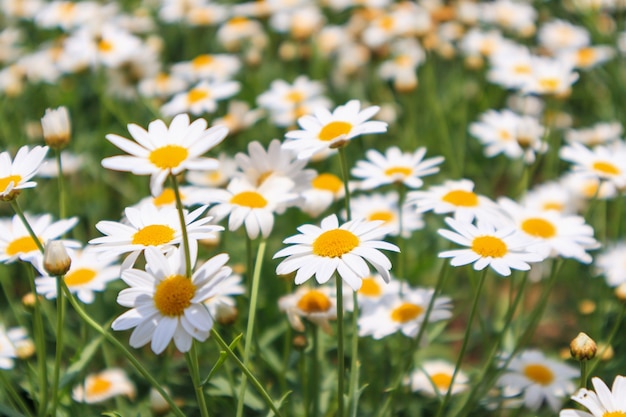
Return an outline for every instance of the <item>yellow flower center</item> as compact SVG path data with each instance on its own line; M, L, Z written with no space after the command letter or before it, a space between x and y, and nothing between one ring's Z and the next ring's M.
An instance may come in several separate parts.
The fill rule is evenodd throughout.
M526 377L532 381L541 385L549 385L554 379L554 374L549 368L544 365L540 364L530 364L525 366L523 372Z
M414 171L410 168L408 167L398 166L394 166L396 167L391 167L386 169L384 172L385 175L389 177L397 176L406 177L410 175Z
M425 310L420 306L412 303L404 302L399 306L393 309L391 313L391 319L396 322L405 323L415 319L421 315Z
M324 126L320 131L318 135L318 138L323 141L330 141L335 139L341 136L346 135L351 131L353 126L350 123L341 121L333 121Z
M165 316L174 317L178 317L184 314L185 309L191 305L191 301L195 294L196 288L193 284L190 279L182 275L174 275L167 278L157 285L154 297L155 307Z
M198 56L191 61L192 67L195 69L199 69L210 64L214 61L214 59L211 55L206 54Z
M9 244L6 249L7 255L12 256L17 255L21 253L26 253L38 250L38 247L35 241L29 236L25 236L13 240Z
M301 92L295 90L286 94L285 99L290 102L294 104L300 103L304 100L304 96Z
M187 99L188 103L193 105L194 104L203 100L209 97L209 91L205 89L197 88L192 88L187 94Z
M399 55L394 58L394 63L399 66L402 67L409 67L414 63L408 55Z
M577 62L579 66L585 67L590 65L594 63L596 55L596 54L593 48L586 47L588 48L583 48L578 51L577 54Z
M498 133L499 136L501 140L506 141L508 141L512 139L512 136L508 131L504 130L500 130Z
M452 381L452 375L447 373L439 372L441 373L436 373L430 376L432 383L441 391L447 391Z
M86 388L86 397L98 396L107 393L111 389L112 385L111 381L107 379L97 376L91 379L89 384Z
M242 25L247 23L250 21L245 17L241 16L237 16L232 18L228 21L228 24L237 25Z
M152 151L149 156L149 160L152 164L161 169L170 169L178 167L188 156L188 150L182 146L174 145L166 145Z
M86 268L80 268L75 270L70 271L65 277L65 282L67 285L69 287L82 285L90 282L97 276L96 271Z
M257 187L263 184L267 178L268 178L275 172L271 170L269 170L259 175L258 179L257 180Z
M162 206L174 203L176 199L175 198L175 194L172 188L165 188L161 194L157 197L153 198L153 204L156 206Z
M514 73L519 74L530 74L532 70L530 66L528 65L516 65L513 69Z
M113 51L114 47L112 43L106 40L103 39L98 42L98 50L105 53Z
M262 208L266 207L267 201L262 195L257 192L253 191L244 191L233 196L230 201L231 204L253 208Z
M530 218L523 221L521 225L521 229L528 234L537 237L543 238L545 239L553 237L556 233L556 229L554 225L548 221L544 219L538 218Z
M381 220L387 223L394 219L394 213L391 213L393 212L386 210L388 211L376 211L372 213L368 216L367 220L372 221Z
M145 246L159 246L170 242L173 240L175 232L170 226L155 224L146 226L140 229L133 235L132 244L137 244Z
M21 181L22 177L19 175L11 175L11 176L0 178L0 192L4 191L8 186L12 181L14 186L16 186Z
M555 201L546 201L543 205L542 207L544 211L550 210L563 211L564 207L563 204Z
M626 412L622 411L610 411L612 412L606 411L608 412L603 413L602 417L626 417Z
M394 25L394 18L390 16L383 16L379 21L379 26L386 31L390 31L393 29Z
M351 232L343 229L334 229L321 233L315 240L312 245L312 250L315 255L323 257L329 257L334 258L339 257L351 251L360 244L358 237Z
M317 290L311 290L306 293L298 300L297 307L302 311L306 313L315 313L324 312L328 311L331 307L331 302L329 298L323 293Z
M338 193L343 187L343 182L335 175L328 173L324 173L317 176L312 182L312 187L319 190L323 190L332 192L334 194Z
M507 245L500 239L496 237L492 236L480 236L475 238L472 243L471 249L478 254L483 257L492 257L496 258L503 257L508 251Z
M470 191L460 190L454 190L449 192L442 197L442 200L455 206L470 207L477 206L479 202L478 197L476 194Z
M372 277L367 277L362 280L362 285L358 292L358 293L368 297L379 297L382 293L382 289L376 280Z
M592 166L594 170L606 175L616 175L620 174L620 171L618 167L611 163L602 161L596 161L598 162L594 162Z
M548 92L552 92L558 89L560 83L559 79L555 78L544 78L539 80L539 86L544 90Z

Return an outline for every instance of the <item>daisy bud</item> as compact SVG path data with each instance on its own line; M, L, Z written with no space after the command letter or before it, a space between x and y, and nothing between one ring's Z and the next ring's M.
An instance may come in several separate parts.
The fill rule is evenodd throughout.
M571 341L570 346L570 350L572 357L573 357L580 361L593 359L595 357L597 350L597 346L594 340L590 338L586 333L580 332L576 338Z
M588 315L593 313L596 309L596 303L591 300L586 299L581 301L578 306L580 313L584 315Z
M68 111L66 107L62 106L56 109L46 109L45 113L41 120L44 139L47 145L54 149L61 149L67 146L70 140L71 132L70 120Z
M301 351L305 350L308 345L308 341L305 335L298 335L293 338L292 343L295 349Z
M26 308L30 308L34 307L35 303L35 294L31 292L29 292L22 297L22 303Z
M61 276L66 274L70 268L71 264L71 260L63 243L59 241L51 241L46 246L44 252L43 266L47 273L52 276Z

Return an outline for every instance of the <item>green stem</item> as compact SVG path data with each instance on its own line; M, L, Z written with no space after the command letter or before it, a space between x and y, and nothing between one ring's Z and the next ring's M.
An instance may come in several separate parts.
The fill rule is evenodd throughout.
M603 348L597 352L596 357L594 361L588 369L588 375L592 375L594 370L601 361L603 356L609 348L619 329L623 320L623 318L626 313L626 304L622 304L619 314L612 328L608 338Z
M350 371L348 396L350 403L351 410L350 415L355 416L357 415L359 394L358 385L358 377L359 373L357 371L359 365L358 360L358 343L359 339L358 332L358 317L359 313L358 298L358 293L353 290L353 302L352 321L351 358Z
M311 396L313 403L312 417L319 417L320 389L321 382L320 378L321 354L319 335L320 330L319 326L313 326L312 330L313 346L311 370L311 389L312 391ZM307 414L308 412L308 406L307 408Z
M55 361L54 365L52 387L52 401L51 416L57 416L56 412L59 400L59 391L60 371L64 340L64 331L65 309L66 307L65 298L62 292L62 288L61 281L64 281L65 277L63 276L57 276L56 279L57 299L56 297L57 305L56 341Z
M184 210L181 197L177 179L175 175L170 174L170 177L176 201L176 206L178 213L181 227L183 244L185 258L186 276L191 278L192 274L191 256L190 251L189 241L185 218Z
M6 378L4 370L0 370L0 380L4 388L13 402L21 409L25 416L31 417L33 416L30 410L14 387L14 384Z
M283 417L267 392L257 378L253 375L249 369L237 356L228 345L221 337L217 331L213 328L211 329L211 333L216 341L225 352L231 357L246 376L253 386L255 387L266 403L274 413L276 417Z
M243 362L244 366L248 367L250 362L250 358L258 300L258 295L260 278L266 245L266 240L262 240L259 245L257 252L252 279L252 284L250 298L250 303L248 319L244 343L244 353ZM241 417L243 414L244 401L247 383L245 372L242 377L237 408L236 416ZM251 240L247 238L249 242Z
M579 388L586 388L587 386L587 381L589 373L588 372L588 360L584 359L580 361L580 370L581 372Z
M346 156L345 153L345 146L338 148L338 151L340 156L341 170L343 179L344 193L345 194L344 199L346 214L346 218L348 222L352 219L351 214L350 192L349 187L349 174Z
M190 351L185 353L185 357L189 371L190 371L195 393L200 411L202 417L209 417L209 413L203 388L200 377L199 368L199 363L196 343L193 339Z
M343 279L336 273L337 313L337 382L337 389L338 411L337 417L343 417L345 412L344 397L344 375L345 369L344 346L344 336L343 313Z
M57 163L58 167L58 174L57 179L59 198L59 218L62 219L66 218L65 190L65 186L62 168L61 154L61 150L57 149L55 153Z
M455 366L448 389L444 398L440 405L436 415L437 417L441 416L450 398L455 379L460 369L468 344L471 332L472 322L477 311L478 301L484 284L488 269L486 267L480 275L478 286L476 290L467 325L461 348Z

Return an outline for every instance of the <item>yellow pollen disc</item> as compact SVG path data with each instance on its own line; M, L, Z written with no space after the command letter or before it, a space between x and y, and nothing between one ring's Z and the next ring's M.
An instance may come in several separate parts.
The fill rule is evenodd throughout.
M166 86L167 84L170 80L170 76L168 74L164 73L159 73L156 77L156 84L162 87Z
M271 176L274 172L275 171L269 170L259 175L258 179L257 180L257 187L264 183L267 178Z
M267 206L267 201L262 195L257 192L253 191L244 191L233 196L230 201L231 204L253 208L263 208Z
M618 175L620 174L620 170L613 164L608 162L600 161L596 161L598 162L594 162L592 166L594 170L598 171L602 174L614 175Z
M531 72L531 67L528 65L518 65L514 67L513 70L516 74L530 74Z
M411 303L405 302L400 305L392 310L391 315L391 319L396 322L405 323L415 319L421 315L425 311L421 306Z
M585 67L590 65L594 63L596 55L596 54L593 48L581 48L577 53L577 62L579 66Z
M582 192L585 197L589 198L593 198L596 194L598 192L599 184L599 183L594 180L590 181L588 181L582 188Z
M77 286L91 282L96 276L96 271L86 268L81 268L74 270L70 271L65 277L65 282L68 287Z
M11 175L11 176L0 178L0 192L4 191L8 186L12 181L14 185L14 186L18 184L21 181L22 177L18 175Z
M548 238L553 237L556 233L556 229L554 225L548 221L540 218L530 218L523 221L521 225L521 229L528 234L535 237Z
M339 192L343 187L343 182L335 175L328 173L324 173L317 176L312 182L312 187L315 189L329 191L335 194Z
M604 413L603 413L602 417L626 417L626 412L620 411L614 411L610 412L608 411Z
M359 245L359 241L358 237L348 230L340 229L334 229L321 233L315 240L312 245L312 250L315 255L323 257L330 257L332 258L339 257L350 252Z
M470 191L460 190L454 190L449 192L442 197L442 200L455 206L470 207L477 206L479 202L478 197L476 194Z
M299 103L303 101L304 100L304 96L301 92L297 91L290 91L285 97L286 100L292 103Z
M86 397L101 395L107 393L112 388L112 383L107 379L99 377L96 377L91 380L89 384L86 388Z
M408 67L412 65L412 61L408 55L398 55L398 56L394 58L394 63L397 65L401 67Z
M234 17L229 20L228 23L234 25L241 25L245 24L249 21L246 17L240 16L236 16L238 17Z
M367 277L362 280L362 285L358 292L360 294L370 297L379 297L382 293L382 288L375 279L371 277Z
M346 135L351 131L353 126L350 123L341 121L333 121L324 126L320 131L318 135L318 138L323 141L330 141L335 139L341 136Z
M471 248L472 250L483 257L492 257L496 258L503 257L508 251L507 245L500 239L496 237L492 236L481 236L474 238Z
M559 79L555 78L545 78L539 80L539 84L542 89L549 92L557 90L560 84Z
M114 48L113 44L111 42L104 40L100 40L98 43L98 50L102 52L111 52Z
M206 66L210 64L214 61L214 59L211 55L206 54L198 56L191 61L192 66L194 69L198 69L204 66Z
M173 189L169 188L165 188L161 194L157 197L153 198L153 204L156 206L162 206L170 204L172 204L176 201L175 196Z
M389 16L383 16L379 21L379 26L383 29L387 31L389 31L393 29L394 25L394 21L393 17Z
M499 136L501 140L506 141L511 140L512 138L512 136L508 131L504 130L500 130L498 133Z
M563 204L555 201L551 202L552 201L548 201L543 204L542 209L547 211L548 210L563 211L564 207Z
M495 49L495 41L491 39L487 39L483 41L479 47L479 52L484 56L490 56L493 52Z
M68 2L64 2L58 6L60 14L65 17L70 17L74 14L75 10L75 4L70 1L66 1Z
M525 366L523 372L526 377L532 381L541 385L549 385L554 379L554 374L549 368L544 365L540 364L530 364Z
M206 89L194 88L187 93L187 100L189 104L194 104L205 99L209 97L209 93Z
M384 172L385 175L389 177L397 176L406 177L410 175L414 171L410 168L408 167L398 166L394 166L396 167L391 167L386 169Z
M35 241L29 236L25 236L16 239L9 243L6 249L7 255L12 256L22 253L27 253L33 251L38 250L38 247Z
M161 169L170 169L178 167L188 156L188 150L182 146L174 145L166 145L152 151L149 156L149 159L152 164Z
M171 227L164 225L148 225L139 230L133 235L132 244L138 244L146 246L159 246L170 242L173 240L175 232Z
M180 275L174 275L167 278L157 285L154 297L155 307L165 316L174 317L178 317L184 314L185 309L191 305L191 301L195 294L196 288L188 277Z
M372 221L381 220L385 222L389 222L395 218L394 214L390 211L377 211L372 213L368 216L367 220Z
M301 310L306 313L315 313L324 312L328 311L331 307L331 301L325 294L320 291L314 290L309 291L300 298L297 303L297 307Z
M440 373L442 372L431 375L430 378L432 382L439 390L440 391L447 391L452 381L452 375L451 375L447 373Z

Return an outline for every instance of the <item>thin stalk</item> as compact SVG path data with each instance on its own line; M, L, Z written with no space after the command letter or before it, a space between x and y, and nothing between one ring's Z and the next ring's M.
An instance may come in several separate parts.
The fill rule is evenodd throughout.
M626 304L622 303L622 305L618 316L612 328L608 338L603 348L598 351L596 355L596 359L594 361L588 369L588 375L592 375L595 369L602 359L603 356L609 348L619 329L626 313Z
M580 371L581 373L579 387L582 388L586 388L587 386L587 381L589 373L588 360L584 359L580 360Z
M62 292L62 288L61 281L64 281L65 276L56 276L56 283L57 295L56 299L57 305L56 340L55 362L54 363L52 387L52 401L51 416L57 416L56 412L59 400L59 390L60 372L63 348L64 340L64 327L66 303L65 298Z
M179 216L180 223L181 227L183 244L185 258L186 276L191 279L192 273L191 257L188 234L186 224L185 216L179 189L177 180L175 175L171 174L170 173L170 177L176 201L176 206Z
M343 301L343 279L336 273L337 313L337 374L338 372L337 381L337 389L338 411L337 417L343 417L345 412L344 391L344 377L345 367L344 348Z
M244 353L243 362L244 366L248 367L250 362L251 351L258 299L258 295L260 279L266 245L266 240L262 240L259 245L257 252L252 279L252 284L250 298L250 304L246 332L244 342ZM247 383L245 372L242 377L237 408L237 417L241 417L243 414L244 401Z
M191 376L198 405L202 417L209 417L209 413L203 388L201 381L199 369L199 364L196 341L193 339L190 351L185 353L185 357Z
M440 405L436 415L437 417L441 416L450 398L455 379L460 369L465 353L469 341L473 319L477 311L478 302L482 288L483 288L488 269L486 267L480 275L478 286L474 298L469 317L460 352L455 365L455 369L452 375L450 383L443 401Z
M61 156L61 150L57 149L55 153L58 170L57 181L59 197L59 218L62 219L66 218L65 188L64 178L63 176Z
M352 328L351 349L351 359L348 396L350 403L350 415L353 416L357 415L358 407L358 377L359 373L357 371L359 365L358 360L358 344L359 340L358 331L358 318L359 312L358 299L358 295L356 291L353 291L353 307L351 324Z
M321 354L319 335L320 330L319 326L313 326L312 330L313 346L311 370L311 388L312 392L311 395L313 403L313 407L311 417L319 417L320 389L321 382L320 378ZM307 408L307 414L308 412L308 406Z
M7 379L4 370L0 370L0 380L4 388L13 402L21 409L25 416L32 417L33 415L28 407L24 402L22 398L19 394L15 389L13 383Z

